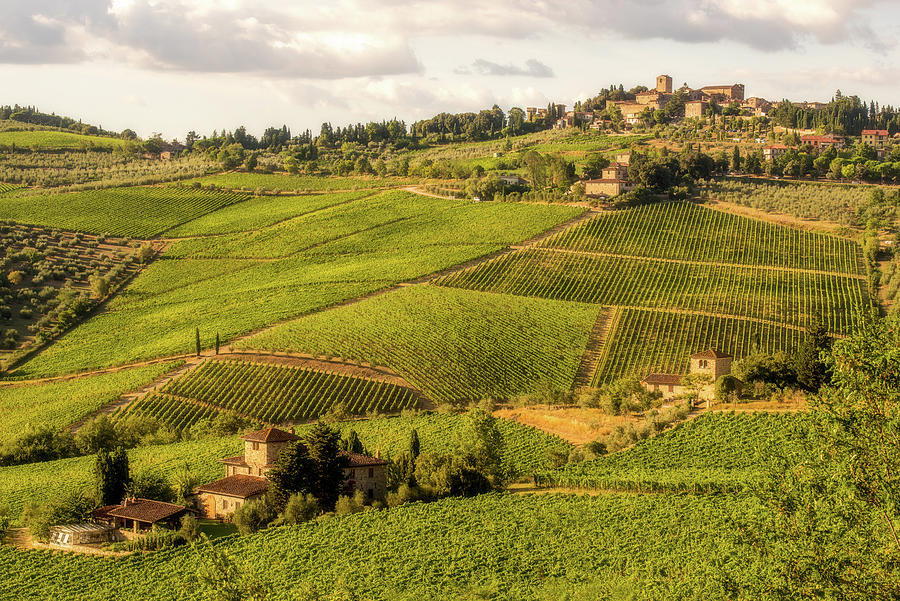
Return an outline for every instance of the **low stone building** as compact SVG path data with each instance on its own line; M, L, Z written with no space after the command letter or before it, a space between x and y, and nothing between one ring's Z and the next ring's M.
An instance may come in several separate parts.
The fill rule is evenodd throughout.
M627 180L621 179L612 179L603 178L599 179L592 179L583 181L586 196L595 197L610 197L618 195L629 190L630 186Z
M215 519L225 518L246 502L262 498L267 493L269 482L265 475L276 463L282 451L290 444L301 439L293 433L271 427L242 436L245 446L245 455L221 459L225 465L226 477L202 486L195 490L195 506L202 516ZM344 471L349 487L362 491L368 499L383 499L386 494L386 462L377 457L371 457L356 453L347 453L350 462Z
M155 525L160 525L170 528L178 528L181 518L190 510L184 506L155 500L132 497L123 500L120 504L101 507L93 512L93 517L96 522L115 528L132 529L136 532L151 528Z
M730 374L733 359L731 355L714 349L710 349L701 352L695 353L690 356L689 374L705 374L710 376L710 383L700 391L700 397L708 400L713 398L716 380L721 376ZM665 400L682 395L690 391L690 387L685 384L683 375L677 374L652 373L644 378L640 383L645 390L661 392Z
M50 527L50 545L69 547L77 545L85 545L100 544L108 542L114 542L123 538L114 527L106 524L91 523L69 524Z
M791 148L782 144L772 144L763 147L762 150L765 161L772 162Z
M690 101L685 103L685 118L702 118L709 106L707 102L700 100Z

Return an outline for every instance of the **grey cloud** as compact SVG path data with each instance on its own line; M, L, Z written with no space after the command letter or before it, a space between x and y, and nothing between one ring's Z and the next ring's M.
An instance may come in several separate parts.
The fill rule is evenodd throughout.
M100 25L108 20L108 0L85 0L77 3L66 0L6 0L0 4L0 62L30 64L79 62L86 57L83 51L68 44L67 29L72 26L92 27Z
M469 74L473 73L482 75L493 76L519 76L545 78L554 77L554 72L550 67L535 59L528 59L523 67L511 64L504 65L483 59L478 59L472 63L470 68L461 67L455 71L459 74Z

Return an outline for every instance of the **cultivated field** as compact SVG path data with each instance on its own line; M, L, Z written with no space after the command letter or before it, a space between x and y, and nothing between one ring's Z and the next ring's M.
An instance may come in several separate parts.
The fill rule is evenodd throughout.
M0 131L0 147L17 147L38 150L79 149L113 149L122 147L128 142L122 139L99 136L84 135L60 131L39 130L31 131Z
M394 412L415 407L417 395L410 389L380 381L316 370L240 361L220 361L207 362L172 381L160 391L127 408L126 415L135 414L153 417L177 430L187 429L199 420L213 417L222 411L260 422L277 423L315 418L330 411L339 403L348 413L361 414L371 411Z
M435 400L453 402L491 397L508 397L532 392L541 385L558 390L570 389L590 332L600 308L596 306L418 285L408 287L355 304L316 314L284 324L239 343L240 347L273 350L288 350L337 356L391 367Z
M190 188L154 187L130 187L44 195L5 195L0 198L0 219L8 219L22 223L101 234L142 238L149 238L227 205L246 200L247 196L230 192L211 191Z
M331 177L277 174L231 172L200 178L186 183L198 182L204 185L211 185L234 190L273 192L302 192L352 190L387 188L408 185L416 181L403 178L351 177Z

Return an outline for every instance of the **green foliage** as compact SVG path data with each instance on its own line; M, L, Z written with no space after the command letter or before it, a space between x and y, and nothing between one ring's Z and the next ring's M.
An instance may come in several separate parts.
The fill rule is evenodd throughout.
M321 510L317 499L309 493L297 493L290 496L282 512L279 517L282 524L287 525L294 525L310 521L320 514Z
M341 443L340 432L332 428L320 421L304 436L303 443L307 450L312 469L307 484L308 492L316 498L323 510L328 511L333 509L345 483L344 469L350 460L341 451Z
M0 147L9 147L13 146L35 150L83 149L106 150L123 147L127 141L114 138L79 134L61 131L34 130L36 131L0 131Z
M254 571L239 563L226 551L204 539L194 553L196 564L196 574L191 583L199 582L206 599L210 601L263 601L267 596L265 587L258 579Z
M376 189L410 184L415 182L406 179L343 177L297 176L279 174L241 173L234 172L210 176L194 180L204 186L214 186L227 189L251 191L262 190L276 190L290 192L334 191L347 190ZM185 182L189 185L194 182Z
M0 218L31 224L81 231L146 238L156 236L169 229L227 205L246 200L246 195L186 188L140 187L128 187L82 192L76 192L41 196L33 195L0 196Z
M128 454L120 447L111 453L102 448L97 452L94 470L96 498L101 505L111 505L120 503L125 496L126 490L130 490L131 479Z
M311 458L306 446L300 441L295 441L287 444L280 454L275 464L267 473L267 477L271 483L270 490L274 507L287 512L286 505L296 496L303 498L303 494L308 492L313 484L313 476L316 465Z
M264 498L246 501L237 508L230 518L242 536L254 533L268 526L277 516L277 511L269 504L268 500Z
M390 367L435 400L450 402L531 393L542 382L548 382L558 389L570 388L599 308L581 305L424 286L411 286L358 303L313 315L277 327L239 343L238 347L297 351L338 356Z
M334 511L336 515L344 515L361 512L365 509L365 496L361 490L355 490L352 495L343 495L339 496L335 504Z
M592 407L601 409L606 415L620 415L643 411L661 404L662 396L660 392L650 392L644 389L639 380L635 378L623 377L583 392L579 399L579 404L585 407Z

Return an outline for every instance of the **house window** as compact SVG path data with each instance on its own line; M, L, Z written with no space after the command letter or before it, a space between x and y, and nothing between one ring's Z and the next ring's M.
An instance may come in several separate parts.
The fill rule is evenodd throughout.
M374 476L374 468L369 468L368 478L373 478Z
M708 367L708 363L707 360L703 359L699 361L699 366L702 368L706 368Z
M673 393L674 391L674 385L669 385L668 387L668 391L669 393Z
M373 488L369 488L367 492L368 492L368 497L370 500L374 498L374 490Z
M257 442L253 442L252 444L252 448L254 451L259 450L259 443Z
M227 510L228 508L228 501L224 499L222 501L222 508L223 510Z

